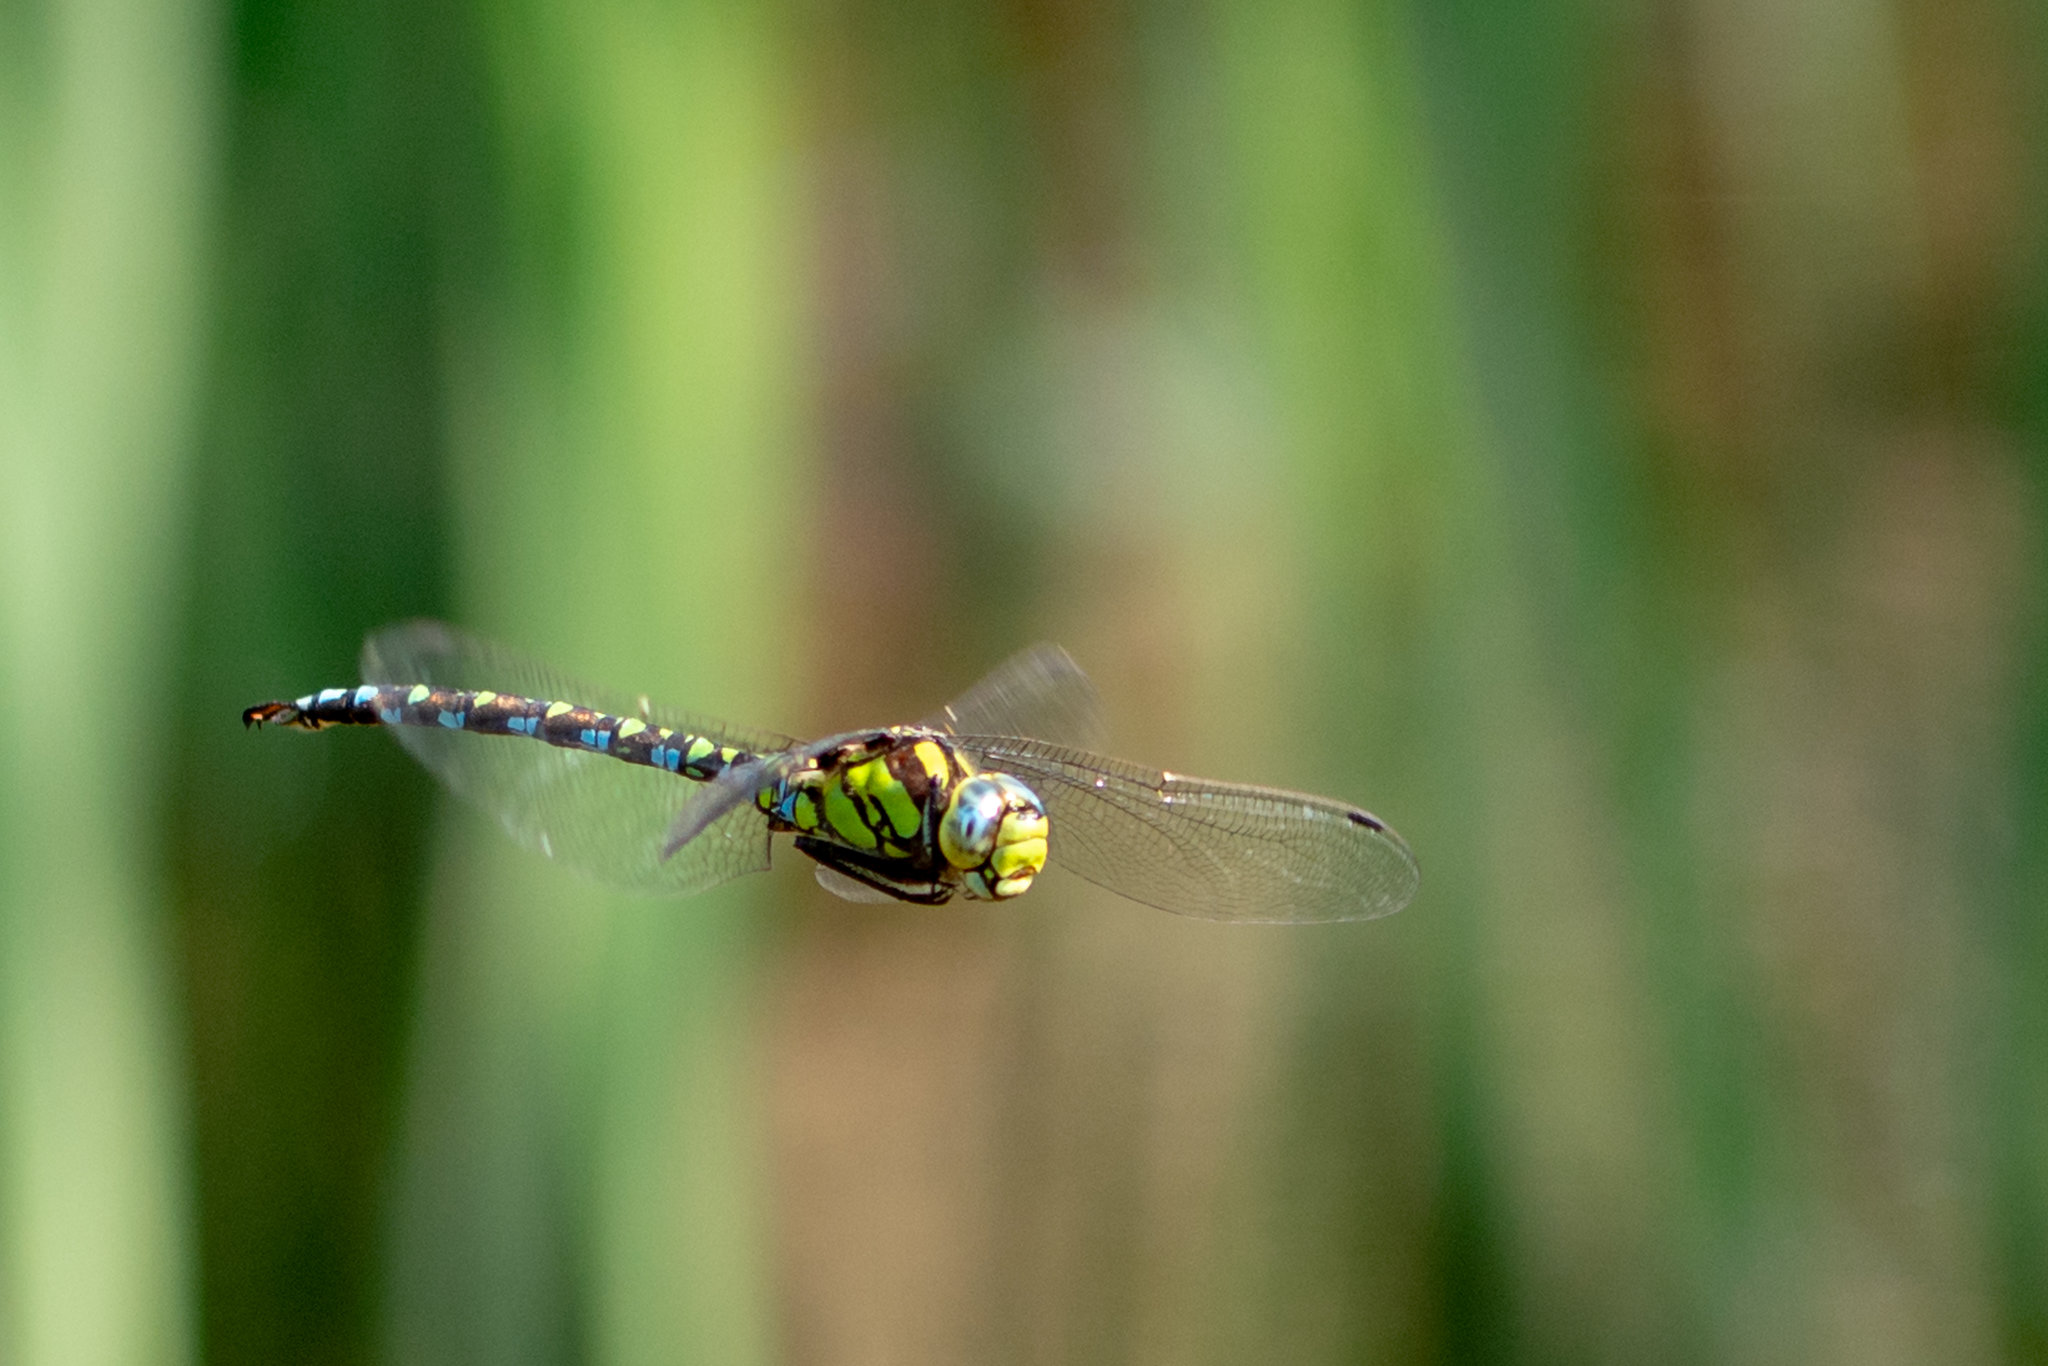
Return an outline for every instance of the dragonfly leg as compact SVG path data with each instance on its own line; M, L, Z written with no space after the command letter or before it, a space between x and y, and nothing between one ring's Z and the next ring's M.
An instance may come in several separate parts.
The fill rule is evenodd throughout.
M928 869L919 869L902 860L867 854L807 836L798 836L794 844L799 851L846 877L904 902L927 905L943 904L954 896L955 885L941 880Z

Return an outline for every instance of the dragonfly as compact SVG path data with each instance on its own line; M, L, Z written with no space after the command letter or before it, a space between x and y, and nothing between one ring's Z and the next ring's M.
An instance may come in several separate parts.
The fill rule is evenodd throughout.
M600 883L639 890L693 893L769 867L775 838L789 835L824 887L849 901L928 903L1011 900L1029 890L1049 862L1128 899L1179 914L1218 921L1288 923L1366 920L1400 910L1420 885L1409 845L1377 816L1344 802L1282 789L1202 779L1099 755L1102 705L1092 683L1064 649L1041 643L1012 656L953 702L919 722L838 733L809 741L730 725L570 682L512 651L435 621L411 621L371 634L362 651L361 682L245 709L245 727L381 726L452 791L493 815L515 840Z

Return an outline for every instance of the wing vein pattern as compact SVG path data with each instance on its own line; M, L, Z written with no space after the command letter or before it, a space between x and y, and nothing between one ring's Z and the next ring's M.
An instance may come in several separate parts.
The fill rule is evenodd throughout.
M397 742L459 796L491 815L518 842L594 880L629 890L678 894L700 891L769 866L769 836L765 819L751 804L733 804L719 785L692 782L664 771L621 764L608 756L550 746L517 736L482 736L434 727L390 727ZM624 716L634 716L758 755L774 754L795 744L790 738L644 703L641 699L571 681L506 648L472 637L437 622L411 622L378 632L365 641L362 660L363 682L490 690L571 703ZM673 857L663 858L671 829L706 801L713 804L699 833Z
M1036 789L1051 815L1052 862L1121 895L1159 908L1201 918L1250 922L1365 920L1397 910L1413 896L1420 877L1412 854L1401 838L1360 808L1299 792L1193 778L1035 740L1001 736L962 736L958 742L988 768L1009 772Z

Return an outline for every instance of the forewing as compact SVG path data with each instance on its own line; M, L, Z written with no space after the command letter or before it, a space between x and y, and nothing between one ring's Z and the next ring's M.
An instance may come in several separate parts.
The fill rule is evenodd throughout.
M402 746L455 792L492 815L517 841L599 882L639 891L696 892L770 865L766 819L750 805L724 807L674 857L663 858L664 843L687 809L714 790L676 775L585 752L558 748L527 737L482 735L432 728L405 726L390 728ZM618 714L633 715L755 753L786 748L787 737L732 727L683 713L641 707L638 702L568 681L514 653L433 622L415 622L381 631L365 642L363 681L493 690L574 703Z
M1192 778L1029 739L963 736L958 742L988 768L1013 774L1045 802L1051 823L1049 843L1052 862L1125 897L1179 914L1214 920L1279 923L1362 920L1393 913L1413 899L1420 877L1413 855L1399 835L1361 809L1309 794Z
M1027 648L1005 660L960 697L919 724L951 735L1020 736L1085 750L1101 746L1106 734L1100 698L1093 684L1065 649L1043 642Z

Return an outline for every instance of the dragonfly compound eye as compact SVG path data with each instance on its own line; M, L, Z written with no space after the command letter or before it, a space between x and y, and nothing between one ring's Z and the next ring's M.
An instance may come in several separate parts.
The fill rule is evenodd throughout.
M1006 774L981 774L962 782L939 826L939 846L950 865L963 871L961 886L968 898L992 900L1010 898L1025 891L1046 862L1049 823L1042 804L1029 788Z

